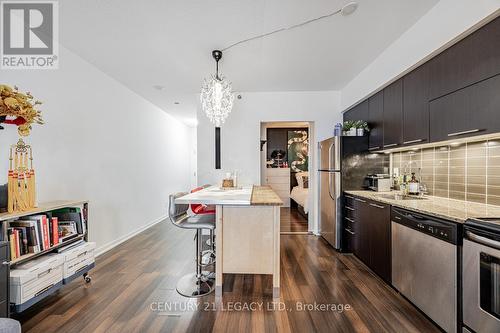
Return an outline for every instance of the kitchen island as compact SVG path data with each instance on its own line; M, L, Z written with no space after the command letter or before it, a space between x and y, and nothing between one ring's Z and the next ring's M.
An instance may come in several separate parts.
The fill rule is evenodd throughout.
M216 206L216 242L215 289L216 297L222 296L223 274L268 274L273 276L273 298L279 298L280 278L280 207L283 203L277 194L268 186L246 186L236 189L222 189L216 186L212 186L200 191L192 193L177 199L176 204L203 204Z

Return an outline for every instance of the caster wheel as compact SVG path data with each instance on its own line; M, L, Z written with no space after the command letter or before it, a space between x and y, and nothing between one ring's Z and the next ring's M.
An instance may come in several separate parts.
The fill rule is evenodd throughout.
M93 279L89 276L86 276L84 279L86 283L90 283L92 280Z

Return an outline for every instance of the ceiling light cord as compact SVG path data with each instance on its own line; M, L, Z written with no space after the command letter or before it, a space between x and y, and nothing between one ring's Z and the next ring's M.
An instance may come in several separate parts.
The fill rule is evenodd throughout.
M222 51L225 51L233 47L253 40L267 37L269 36L283 31L290 30L304 26L311 23L331 17L340 13L341 13L344 7L331 13L314 18L291 26L282 28L266 33L245 39L234 43L222 49Z

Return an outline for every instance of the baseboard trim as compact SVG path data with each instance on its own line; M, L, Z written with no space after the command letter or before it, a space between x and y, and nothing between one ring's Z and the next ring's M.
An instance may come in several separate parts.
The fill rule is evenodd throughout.
M97 248L95 252L96 253L96 257L98 257L102 255L116 247L126 241L144 231L155 225L160 222L166 219L168 217L165 215L154 220L148 224L137 229L125 235L120 237L117 239Z

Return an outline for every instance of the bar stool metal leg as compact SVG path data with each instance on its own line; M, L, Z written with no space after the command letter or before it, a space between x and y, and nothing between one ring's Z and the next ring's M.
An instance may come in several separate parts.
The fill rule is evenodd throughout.
M202 266L200 265L202 258L202 234L201 229L197 229L196 235L195 248L196 252L195 255L196 269L196 273L189 274L184 276L178 281L176 289L179 294L186 297L201 297L211 293L214 289L214 281L211 279L209 279L202 274Z

